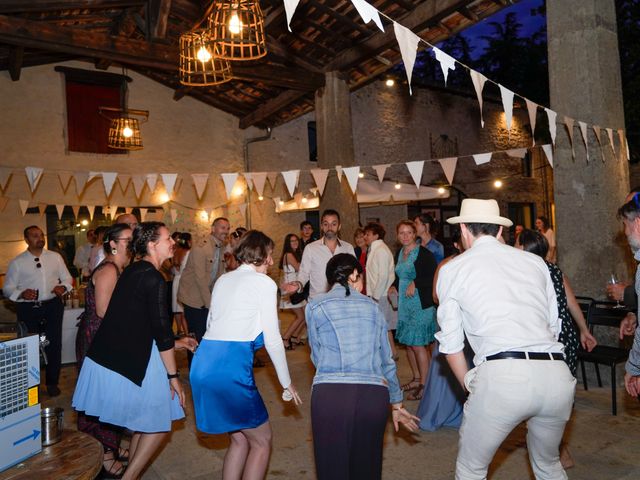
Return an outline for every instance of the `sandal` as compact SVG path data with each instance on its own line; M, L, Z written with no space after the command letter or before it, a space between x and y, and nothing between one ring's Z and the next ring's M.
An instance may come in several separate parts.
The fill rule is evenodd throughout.
M103 465L98 477L102 479L121 479L125 472L125 467L119 460L116 455L114 451L105 452L105 457L110 453L110 458L103 458ZM110 462L107 467L107 462Z
M407 383L403 385L401 385L401 391L406 392L415 390L420 384L420 378L413 378L412 380Z
M121 448L119 447L118 449L117 458L120 462L124 464L128 464L129 459L130 455L129 449L125 448Z
M287 339L283 337L282 338L285 350L294 350L294 346L290 339L291 338Z
M302 339L298 339L298 337L296 336L291 336L290 339L290 341L292 345L303 346L305 345L305 341Z
M424 386L423 384L419 384L407 397L408 402L409 401L415 401L420 400L423 398L424 392Z

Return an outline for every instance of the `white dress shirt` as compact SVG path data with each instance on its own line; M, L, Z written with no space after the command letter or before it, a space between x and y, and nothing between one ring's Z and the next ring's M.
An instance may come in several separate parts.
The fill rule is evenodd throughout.
M395 279L394 262L393 255L388 247L383 240L380 239L373 241L370 247L366 262L366 293L375 300L379 301L381 297L386 296L389 288L393 283Z
M87 277L92 273L89 267L89 263L92 246L89 242L77 248L75 256L73 262L74 266L80 270L82 276Z
M39 289L38 301L46 301L57 296L52 292L53 288L59 285L66 287L67 292L72 290L72 279L62 257L57 253L44 249L38 258L27 250L13 259L9 265L3 288L4 295L15 302L21 302L28 301L18 297L25 289Z
M244 264L233 271L224 274L218 278L213 289L207 323L207 329L202 339L209 340L246 342L253 340L262 332L265 346L274 365L279 381L283 388L287 388L291 383L283 343L280 335L277 311L277 285L268 275L257 272L252 266Z
M352 245L339 239L334 253L324 244L324 237L307 245L304 250L297 278L299 282L303 285L310 281L310 286L309 299L313 298L317 295L326 293L328 290L328 285L326 277L326 266L329 260L335 255L341 253L347 253L356 256Z
M471 248L447 263L440 269L437 284L437 292L440 304L437 310L437 317L441 331L435 334L440 344L440 353L457 353L463 350L465 333L475 353L474 362L478 367L487 356L506 351L551 352L563 352L564 348L557 340L561 325L558 312L555 290L547 267L543 260L536 255L502 244L493 236L481 236L475 240Z
M102 244L93 245L90 252L89 267L90 273L105 259L105 254L104 249Z

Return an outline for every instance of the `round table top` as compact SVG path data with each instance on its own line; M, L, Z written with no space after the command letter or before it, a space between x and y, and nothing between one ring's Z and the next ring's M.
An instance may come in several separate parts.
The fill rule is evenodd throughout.
M41 452L26 460L0 473L0 480L54 479L61 480L93 480L101 469L103 461L103 447L95 438L87 434L74 430L64 430L61 441L48 447L43 447Z

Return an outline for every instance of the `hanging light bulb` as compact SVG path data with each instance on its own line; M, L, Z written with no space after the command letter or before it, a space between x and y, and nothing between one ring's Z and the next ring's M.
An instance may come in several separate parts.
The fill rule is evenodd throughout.
M444 187L439 187L438 190L437 190L439 194L444 194L446 191Z
M365 174L364 176L364 173L360 172L358 175L358 176L360 179L364 178Z
M201 46L197 52L196 56L199 61L203 63L205 63L211 60L211 54L205 46Z
M234 11L229 21L228 26L229 31L233 34L236 35L240 33L242 27L242 23L237 13L237 12Z
M122 131L122 135L126 138L128 138L132 137L133 133L133 131L128 125L124 127Z
M258 199L260 201L261 201L265 198L263 196L259 196Z
M503 186L503 182L499 179L494 181L494 187L499 189L500 188Z
M395 189L397 190L401 189L401 185L399 182L395 184Z

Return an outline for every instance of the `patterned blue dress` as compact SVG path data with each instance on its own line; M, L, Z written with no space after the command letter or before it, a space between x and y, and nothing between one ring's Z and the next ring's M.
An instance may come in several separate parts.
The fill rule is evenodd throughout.
M423 309L417 289L413 297L406 297L406 288L416 277L416 272L414 264L417 258L420 247L415 247L405 260L403 250L399 256L395 271L399 280L398 297L398 322L396 336L400 343L411 346L422 346L427 345L434 341L436 329L435 307Z

